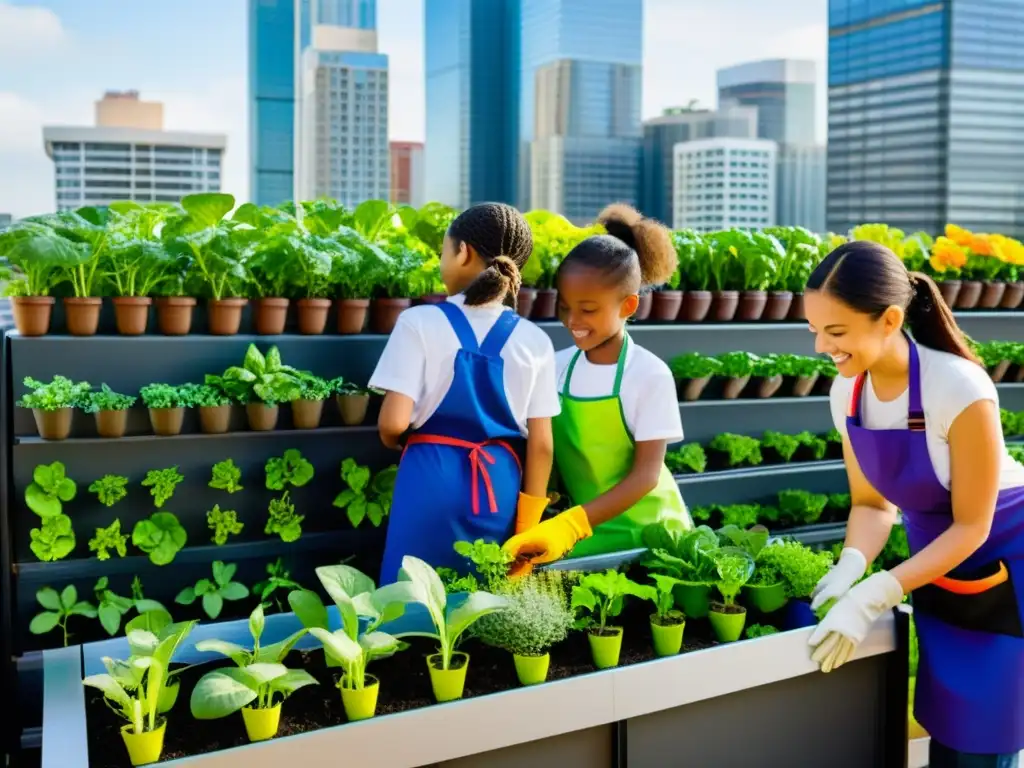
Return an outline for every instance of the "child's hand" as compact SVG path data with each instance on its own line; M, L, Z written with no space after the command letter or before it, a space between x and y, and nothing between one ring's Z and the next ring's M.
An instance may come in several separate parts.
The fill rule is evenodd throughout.
M538 524L549 502L548 498L543 498L529 495L521 492L519 496L515 529L515 534L521 534L532 528Z
M518 563L525 559L530 568L534 565L552 562L561 558L573 549L578 541L588 538L593 533L584 507L576 506L566 512L540 523L526 531L511 538L503 545L503 549L513 556L517 562L513 565L510 575L514 577L530 572Z

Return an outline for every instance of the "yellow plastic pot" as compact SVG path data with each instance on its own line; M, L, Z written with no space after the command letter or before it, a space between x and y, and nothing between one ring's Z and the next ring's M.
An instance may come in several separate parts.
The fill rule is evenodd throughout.
M712 603L708 618L717 639L720 643L736 642L742 635L746 620L746 609L739 606L725 606L719 603Z
M682 647L685 625L685 620L680 620L674 624L668 623L664 624L658 623L658 618L656 614L650 616L650 624L654 649L657 656L664 657L676 655L680 653Z
M447 670L442 668L443 658L441 654L434 654L427 657L427 663L435 699L439 703L460 699L463 695L467 670L470 656L463 652L454 652L452 656L451 664Z
M162 752L166 727L166 719L160 719L157 726L154 730L145 732L139 734L131 732L132 725L126 725L121 728L121 734L126 746L132 766L140 766L158 762Z
M263 741L274 737L277 733L279 726L281 710L281 704L279 703L271 707L263 709L246 707L241 710L248 737L251 742Z
M379 681L375 676L367 674L364 677L364 686L360 689L343 687L347 676L343 677L340 685L341 695L344 710L349 721L357 721L372 718L375 714L379 689Z
M550 663L550 655L546 653L538 656L526 656L517 654L513 655L514 664L519 681L522 685L527 686L542 683L547 679Z
M599 669L605 669L618 666L621 652L623 630L619 627L606 627L603 634L596 634L592 631L588 633L588 639L594 664Z

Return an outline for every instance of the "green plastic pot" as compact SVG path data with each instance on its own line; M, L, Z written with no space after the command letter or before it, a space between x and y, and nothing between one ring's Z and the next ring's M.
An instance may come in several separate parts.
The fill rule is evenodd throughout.
M459 699L463 696L467 669L470 657L466 652L454 652L448 670L442 669L443 659L441 654L434 654L427 657L427 663L435 700L440 703Z
M367 674L364 677L364 684L362 688L358 689L343 687L347 676L343 676L342 681L339 686L344 710L349 721L357 721L372 718L375 714L379 689L379 681L375 676Z
M764 614L769 614L782 609L788 602L784 581L771 585L746 585L743 589L744 596L751 607Z
M725 612L726 606L720 603L712 603L708 617L718 641L724 643L738 641L742 635L746 620L746 609L739 606L731 606L736 612Z
M707 617L711 600L712 585L703 583L683 582L676 585L673 589L673 593L677 607L681 609L684 614L691 619Z
M606 627L603 634L595 634L593 630L587 634L594 664L599 669L605 669L618 666L621 652L623 630L619 627Z
M677 617L677 623L660 623L657 614L652 614L650 618L650 624L654 649L657 656L662 657L677 655L681 651L685 626L685 620L681 614Z
M517 654L513 655L514 664L519 681L522 685L527 686L542 683L546 680L548 674L550 662L550 655L546 653L538 656L526 656Z

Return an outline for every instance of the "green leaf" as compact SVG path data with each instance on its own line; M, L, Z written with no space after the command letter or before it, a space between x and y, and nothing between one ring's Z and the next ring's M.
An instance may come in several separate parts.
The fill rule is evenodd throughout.
M318 628L312 628L308 631L321 642L328 654L347 667L357 663L363 656L362 647L345 632L344 628L331 632Z
M281 663L287 656L298 642L306 633L307 629L302 629L297 631L285 639L269 645L261 646L254 661L259 662L272 662Z
M208 652L217 653L229 658L237 664L241 665L247 660L249 653L246 649L239 645L225 641L214 639L198 641L195 646L196 650L204 653Z
M256 643L262 635L265 625L265 617L262 605L257 605L250 615L249 620L249 632Z
M37 600L42 607L52 611L60 611L62 607L61 596L51 587L44 587L37 591L36 596Z
M87 601L77 601L70 610L69 613L89 618L97 618L97 608Z
M213 562L213 573L216 584L220 586L224 586L231 582L237 569L237 564L225 564L220 561Z
M271 687L272 691L281 693L283 696L287 697L299 689L311 685L315 685L319 683L314 677L304 670L288 670L284 675L275 679L271 683Z
M365 518L366 514L367 501L364 496L359 496L348 505L347 512L347 517L354 528L358 527Z
M65 611L70 611L77 602L77 591L74 585L67 585L60 595L60 599L61 605Z
M317 594L311 590L302 589L291 591L288 596L288 604L305 628L310 629L315 628L328 629L328 616L327 609Z
M25 495L26 504L30 509L41 518L45 518L55 516L61 513L62 507L60 500L54 496L50 495L39 484L33 483L26 488Z
M336 496L333 502L333 506L340 508L344 508L350 504L357 496L356 492L350 489L345 489Z
M42 612L33 617L30 623L29 628L30 633L37 635L45 634L53 629L58 625L61 615L55 612Z
M182 198L181 205L189 215L191 220L197 228L201 229L216 226L235 206L235 200L232 195L223 193L203 193L188 195Z
M224 601L220 594L216 593L208 593L202 596L202 601L203 609L207 616L212 619L216 619L220 614L222 610Z
M98 689L103 693L104 697L118 706L129 710L131 706L131 699L129 695L119 683L110 674L98 674L86 677L82 681L84 685Z
M207 673L196 685L191 695L190 708L193 717L200 720L218 719L232 714L256 700L258 693L251 685L243 681L235 674L241 670L224 669Z
M285 675L288 670L283 664L277 663L266 662L262 663L254 663L246 666L242 669L247 675L259 685L264 685L272 681Z
M244 585L238 582L231 582L220 589L219 593L222 598L226 600L242 600L249 596L249 589Z
M69 478L65 478L58 483L56 490L56 495L61 501L66 502L73 500L77 492L77 487L74 481Z
M197 597L195 589L192 587L187 587L182 589L175 598L175 602L182 605L188 606L193 604Z
M359 638L359 643L366 655L372 658L383 658L392 655L399 649L399 641L393 636L383 632L370 632L363 635Z
M121 614L116 607L108 603L104 603L99 606L98 613L99 620L102 626L110 636L115 636L120 628L121 620Z
M467 628L480 618L488 614L504 609L508 604L507 599L485 592L475 592L468 595L465 601L449 612L446 620L450 639L454 643Z

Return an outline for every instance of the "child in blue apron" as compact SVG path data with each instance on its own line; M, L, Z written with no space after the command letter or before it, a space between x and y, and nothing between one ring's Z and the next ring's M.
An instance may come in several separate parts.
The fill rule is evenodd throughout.
M557 274L560 319L572 334L575 345L556 354L562 412L553 420L555 461L562 484L576 506L512 538L504 546L513 556L530 556L512 572L521 576L535 564L550 562L566 555L576 557L622 551L642 546L641 534L645 526L674 518L688 528L692 525L673 475L665 465L666 445L683 440L676 385L669 367L655 355L635 344L626 333L626 321L636 312L641 288L665 283L679 264L668 229L625 205L616 204L603 211L598 219L609 234L587 238L566 255Z
M547 504L547 486L552 464L551 418L558 413L553 346L548 336L534 324L520 319L506 304L518 295L521 268L532 252L532 237L527 221L511 206L487 203L471 207L452 221L444 240L439 271L450 297L443 304L418 306L403 312L368 384L386 392L379 420L379 433L386 446L399 449L407 432L395 486L380 577L382 585L396 581L403 556L412 554L434 566L466 571L468 562L453 551L455 541L482 539L501 543L513 533L520 511L524 527L539 518Z
M850 242L834 250L809 277L805 295L806 313L820 353L830 354L840 372L831 391L832 417L843 438L852 502L845 547L837 564L816 586L813 608L837 599L810 639L813 658L825 673L847 662L876 619L911 595L920 648L914 715L931 737L930 768L1017 767L1024 736L1024 468L1008 455L1001 433L997 389L974 355L933 281L921 273L908 273L900 259L879 243ZM912 554L904 563L859 581L886 541L900 509Z

